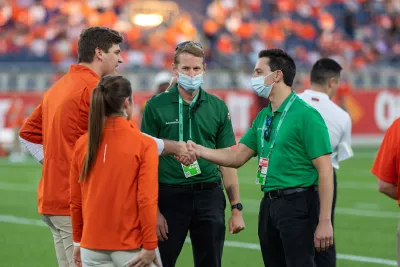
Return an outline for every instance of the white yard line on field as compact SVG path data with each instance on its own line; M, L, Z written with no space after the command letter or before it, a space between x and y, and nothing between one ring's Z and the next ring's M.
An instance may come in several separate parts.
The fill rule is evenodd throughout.
M346 260L359 262L374 263L382 265L397 266L396 261L386 259L354 255L342 254L337 254L337 258L342 260ZM23 218L9 215L0 215L0 222L14 224L28 225L37 226L45 226L45 223L43 221L36 219ZM259 244L233 241L225 241L225 247L229 247L254 250L260 251L260 248ZM190 238L186 238L186 243L190 243Z

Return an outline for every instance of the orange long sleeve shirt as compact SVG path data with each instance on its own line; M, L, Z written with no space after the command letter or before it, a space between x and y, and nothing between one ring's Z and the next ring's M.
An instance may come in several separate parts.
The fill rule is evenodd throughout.
M78 182L87 149L88 135L84 135L77 141L71 165L70 181L71 189L71 200L70 205L74 242L80 243L81 247L100 250L130 250L142 247L149 250L155 249L158 243L156 232L156 227L158 207L158 158L157 145L153 139L141 133L134 124L121 117L108 119L103 132L103 137L92 169L86 180L80 183Z
M398 185L398 204L400 207L400 141L400 118L397 118L388 129L385 135L373 165L371 172L379 179L383 181L389 183Z
M88 116L91 93L99 81L98 75L90 69L84 66L78 65L71 65L69 71L44 94L41 104L37 107L24 124L20 131L20 137L30 142L43 145L44 155L44 160L41 179L38 186L38 210L40 214L57 215L64 215L66 216L70 214L69 203L69 182L70 164L73 150L76 142L80 136L87 132L88 124Z

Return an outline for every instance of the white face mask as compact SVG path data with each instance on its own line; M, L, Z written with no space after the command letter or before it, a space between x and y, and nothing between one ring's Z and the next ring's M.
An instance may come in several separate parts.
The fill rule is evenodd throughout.
M183 89L191 93L198 89L203 83L203 73L197 75L193 77L191 77L189 76L178 72L179 76L178 77L177 83L182 86Z
M275 83L275 82L270 85L265 85L264 82L266 77L267 77L274 73L273 72L265 76L261 76L253 77L251 78L252 88L257 94L257 95L261 97L268 98Z

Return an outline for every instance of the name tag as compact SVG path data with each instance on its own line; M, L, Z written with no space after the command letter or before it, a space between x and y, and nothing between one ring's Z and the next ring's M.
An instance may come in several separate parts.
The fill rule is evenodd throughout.
M256 184L263 185L265 185L266 181L267 171L268 171L269 159L267 158L263 158L261 157L259 162L257 175L256 180Z
M191 164L187 166L186 166L182 164L181 163L185 177L188 178L195 176L201 173L201 171L197 160Z

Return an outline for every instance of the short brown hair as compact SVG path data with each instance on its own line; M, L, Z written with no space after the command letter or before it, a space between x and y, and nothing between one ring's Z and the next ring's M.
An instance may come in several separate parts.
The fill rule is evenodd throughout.
M82 31L80 37L78 44L78 62L81 63L81 62L90 63L93 61L95 53L95 49L98 48L102 49L104 52L108 53L108 51L114 44L118 44L122 43L123 39L120 33L116 31L106 27L92 27Z
M180 54L187 53L193 55L193 56L203 58L203 65L205 62L205 57L203 49L196 45L192 42L188 42L188 43L182 46L177 48L174 54L174 64L179 64L179 62L178 58Z

